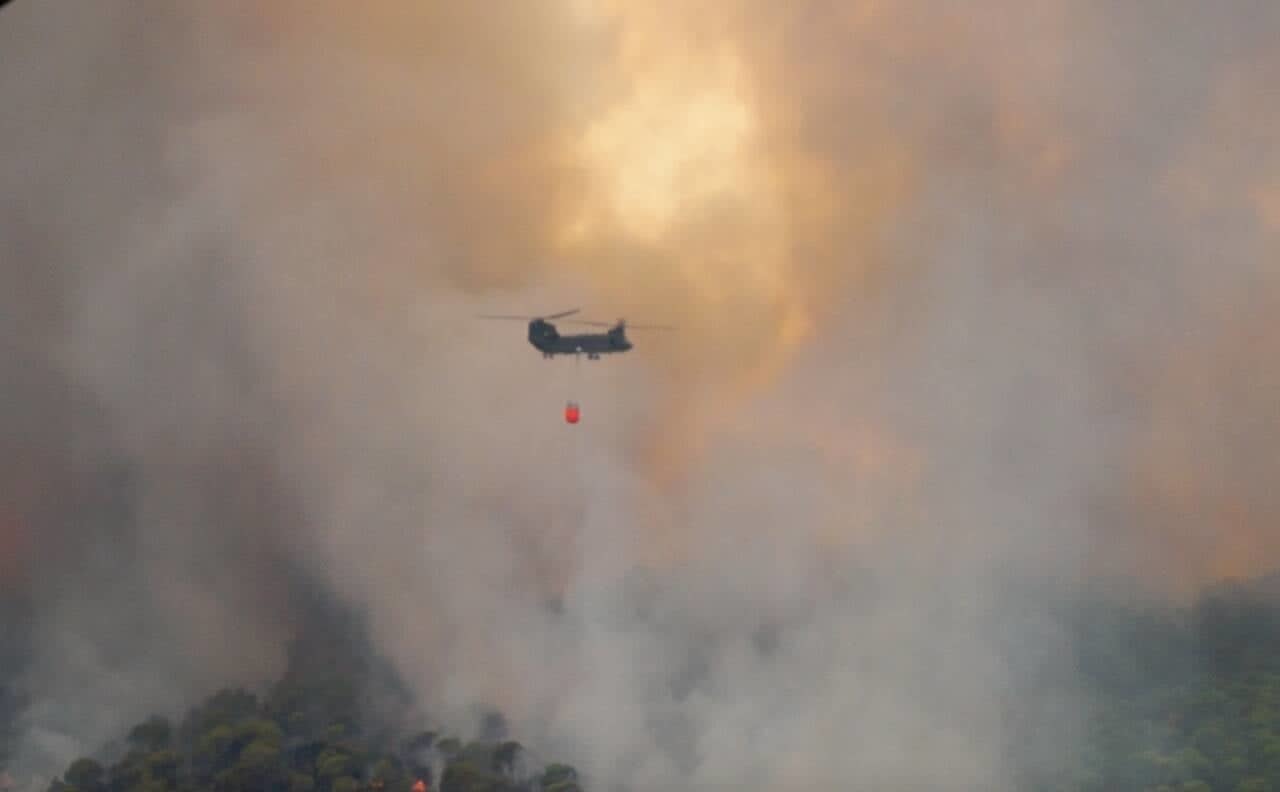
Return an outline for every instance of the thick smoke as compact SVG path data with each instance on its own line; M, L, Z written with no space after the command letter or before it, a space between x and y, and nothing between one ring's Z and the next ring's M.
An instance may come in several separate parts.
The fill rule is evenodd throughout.
M950 11L929 3L788 4L719 0L693 8L618 0L485 4L239 2L187 5L121 2L19 4L0 17L3 250L4 511L0 515L0 591L25 708L16 763L24 770L55 767L151 710L177 707L216 685L270 678L299 615L290 603L295 580L318 579L369 611L376 639L436 718L464 729L488 706L503 710L518 738L577 763L600 785L761 788L1009 788L1040 746L1013 742L1029 732L1065 746L1075 718L1056 597L1112 579L1179 594L1220 576L1256 573L1280 564L1274 501L1276 279L1269 266L1280 230L1280 146L1276 145L1279 13L1271 3L991 3ZM678 335L633 333L639 348L619 361L546 363L523 344L524 327L476 323L477 311L547 312L582 304L599 317L679 323ZM556 417L565 397L582 401L586 423L569 431Z
M185 182L166 154L172 125L189 113L188 23L165 3L131 4L19 4L0 17L3 53L0 183L3 218L0 314L5 334L0 366L5 398L0 437L3 459L0 589L6 684L24 701L15 761L19 773L61 766L151 711L181 707L200 690L270 678L284 662L278 621L287 617L281 580L291 573L276 548L290 521L262 427L274 412L235 318L252 309L234 289L227 265L242 256L237 239L206 206L205 189Z

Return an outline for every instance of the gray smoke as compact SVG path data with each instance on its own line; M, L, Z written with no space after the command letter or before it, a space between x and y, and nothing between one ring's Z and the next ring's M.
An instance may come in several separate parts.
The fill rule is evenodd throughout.
M1278 564L1272 472L1276 279L1267 267L1280 232L1280 149L1275 142L1278 14L1271 3L985 4L953 12L925 3L784 5L723 0L696 14L625 2L491 8L393 3L357 12L338 2L185 5L121 2L19 4L0 15L0 171L5 472L0 581L9 676L26 696L14 765L22 774L54 770L152 711L172 711L217 686L271 679L299 615L289 596L297 580L316 578L369 611L375 639L435 718L466 732L493 706L506 713L515 738L576 763L602 788L1016 788L1016 773L1051 752L1066 764L1083 714L1059 600L1103 583L1182 593L1221 575L1260 572ZM683 323L676 338L641 336L631 356L597 364L545 363L523 344L523 327L474 323L477 311L547 312L587 302L592 313ZM697 58L723 47L737 54L758 129L755 144L731 145L720 105L715 70ZM569 396L583 403L585 424L567 428L556 413ZM814 332L791 335L800 313Z
M269 441L261 430L273 411L234 322L244 308L227 268L240 254L235 236L220 228L166 154L172 127L190 112L189 83L182 77L192 36L186 21L167 4L27 4L7 9L0 21L3 54L0 187L4 209L0 301L5 340L0 366L5 392L2 436L5 506L0 595L13 601L0 626L14 660L5 668L24 701L14 767L20 775L57 769L153 711L171 712L217 686L268 679L284 660L276 620L284 618L278 538L290 523L271 465Z

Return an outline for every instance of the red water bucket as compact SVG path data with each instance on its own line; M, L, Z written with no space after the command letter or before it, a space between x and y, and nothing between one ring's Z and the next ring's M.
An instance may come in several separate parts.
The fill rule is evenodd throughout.
M567 423L572 424L577 424L580 419L580 409L577 403L573 402L568 402L565 408L564 416Z

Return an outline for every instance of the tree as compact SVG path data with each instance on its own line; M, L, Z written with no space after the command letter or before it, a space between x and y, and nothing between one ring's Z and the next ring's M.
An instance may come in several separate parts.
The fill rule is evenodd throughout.
M431 771L432 751L437 735L433 732L423 730L405 741L402 747L402 751L408 771L416 778L429 778Z
M169 720L163 717L155 716L134 727L129 734L127 740L130 745L137 750L149 753L162 750L168 748L171 744L173 728Z
M509 776L514 774L516 765L523 748L518 742L508 741L499 745L495 750L493 756L494 769Z
M541 777L540 782L543 792L582 792L578 782L578 773L572 766L556 763L546 767Z
M64 779L67 784L80 792L102 792L105 788L104 780L105 770L101 764L91 758L81 758L72 763L64 775Z
M436 744L436 750L447 759L451 759L459 754L462 749L462 744L460 740L456 738L450 737L438 741Z
M450 762L443 775L439 792L510 792L510 786L507 779L496 773L467 761Z
M400 761L392 757L383 757L373 766L372 775L374 782L380 782L387 789L394 789L404 784L408 779L404 768Z

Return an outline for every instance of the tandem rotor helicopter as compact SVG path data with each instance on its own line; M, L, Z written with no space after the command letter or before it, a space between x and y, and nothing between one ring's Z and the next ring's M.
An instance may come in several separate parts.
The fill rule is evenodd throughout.
M622 318L613 324L604 322L580 320L568 320L564 323L596 326L610 328L604 332L573 334L561 334L550 320L560 320L578 313L579 308L539 317L504 315L479 315L484 319L528 321L528 342L541 352L544 358L551 359L558 355L572 355L579 360L584 353L588 360L598 360L601 355L622 353L632 349L633 345L626 335L627 323ZM578 424L581 417L580 405L571 399L566 405L563 416L567 424ZM675 329L664 325L632 325L646 329Z
M586 355L588 360L598 360L601 355L621 353L632 349L633 345L626 336L627 327L633 328L670 330L674 327L662 325L628 325L623 318L612 324L606 322L579 320L569 320L563 323L608 327L606 332L562 335L550 320L559 320L578 313L581 309L574 309L545 316L479 315L483 319L528 321L528 341L548 359L561 355Z

